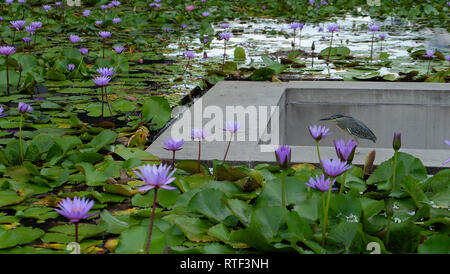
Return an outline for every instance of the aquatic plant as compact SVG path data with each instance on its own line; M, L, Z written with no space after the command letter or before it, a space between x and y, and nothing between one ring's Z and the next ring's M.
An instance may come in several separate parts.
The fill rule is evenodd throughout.
M23 119L24 115L32 111L33 109L30 105L22 102L19 102L18 107L18 112L20 116L19 125L19 150L20 162L23 163L24 156L23 154L22 135L22 131Z
M231 32L223 32L219 34L220 40L224 40L224 50L223 59L222 70L223 70L225 62L226 54L226 48L227 42L231 37Z
M342 161L344 161L350 164L352 163L356 148L357 148L357 143L353 140L349 140L346 145L345 140L341 139L338 141L333 141L338 158ZM339 193L342 195L345 184L346 178L346 174L348 173L344 173Z
M99 34L100 37L103 38L103 45L102 58L105 58L104 54L106 39L110 37L111 35L112 34L108 31L100 31Z
M331 54L332 48L333 36L334 32L338 31L339 29L339 25L337 24L332 23L327 26L328 31L331 32L330 43L329 50L327 58L327 62L328 64L329 60Z
M371 47L370 62L372 62L373 56L373 47L375 32L380 30L380 29L379 25L373 24L368 26L369 30L372 32L371 43Z
M427 73L427 77L429 74L431 63L432 58L437 57L433 54L435 54L435 51L433 50L427 50L425 55L423 56L429 59L428 64Z
M320 160L323 171L332 181L338 176L346 171L351 168L351 165L348 165L347 162L341 160L337 158L333 159L330 158L325 160ZM328 213L330 205L330 201L332 188L332 184L330 184L328 192L326 204L324 210L324 216L322 232L322 244L325 248L326 238L326 234L328 222Z
M148 254L150 249L152 232L153 228L154 218L156 206L157 194L158 189L161 188L168 190L173 190L177 188L167 185L175 180L174 174L177 169L173 169L170 173L171 168L163 164L158 165L151 165L147 164L139 167L137 171L134 171L135 173L145 184L141 186L138 190L139 191L145 192L149 190L154 189L154 197L153 202L152 211L146 245L145 249L145 253Z
M58 204L59 208L54 210L65 217L69 219L69 221L75 225L75 242L77 243L79 242L78 237L79 232L78 231L78 225L80 220L89 218L98 214L98 212L96 213L88 214L94 204L93 200L86 199L85 197L81 198L75 196L72 201L69 197L63 200Z
M225 121L225 127L223 130L231 133L229 141L224 156L222 163L223 164L225 163L226 157L228 153L229 149L233 136L237 131L240 127L240 124L237 122Z
M288 146L280 146L276 151L275 149L275 154L277 161L278 164L283 171L281 173L281 202L283 207L286 207L286 200L285 181L286 173L284 172L284 168L285 169L289 166L291 158L291 148Z
M172 156L172 169L174 168L175 164L175 155L176 151L178 151L182 149L181 147L184 145L185 141L183 140L169 138L165 141L164 142L164 149L170 151L172 151L173 155Z
M9 83L8 57L12 54L15 53L15 47L11 46L0 46L0 54L5 56L6 60L5 59L6 71L6 80L7 92L7 96L11 95L10 94Z
M309 129L309 131L313 139L315 140L316 144L317 152L319 160L320 163L321 161L321 160L319 148L319 141L323 139L332 134L329 130L331 129L324 127L326 126L319 125L318 127L317 125L311 126L310 124Z
M101 87L102 99L102 106L101 117L103 120L104 116L104 95L105 91L104 91L111 78L107 76L103 76L102 75L98 76L95 76L93 80L96 85ZM112 112L110 108L109 101L108 103L108 108L109 106L111 116L112 116Z
M206 134L205 130L202 128L198 129L192 129L191 132L191 139L193 140L198 139L198 153L197 168L197 172L200 173L200 169L201 151L201 140L205 139L207 135Z

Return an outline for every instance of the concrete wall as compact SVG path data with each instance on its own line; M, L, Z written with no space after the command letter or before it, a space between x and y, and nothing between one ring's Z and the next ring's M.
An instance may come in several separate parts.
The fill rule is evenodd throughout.
M450 85L437 83L348 82L334 81L306 81L277 83L267 82L223 81L217 84L195 103L149 146L147 151L163 158L169 158L171 154L163 149L163 141L169 138L179 137L176 133L186 121L191 121L189 129L185 129L185 138L186 142L181 151L177 152L177 159L196 159L198 151L198 142L190 140L190 129L204 126L211 128L211 124L214 119L213 110L223 110L223 121L227 120L225 111L227 107L244 107L279 106L279 117L271 116L272 121L278 121L279 142L274 142L274 131L264 119L263 115L251 119L254 123L249 127L249 117L245 118L247 127L239 130L231 145L227 160L233 163L253 165L260 162L275 162L273 150L282 144L295 144L292 148L292 162L318 163L315 147L307 128L309 124L319 124L319 119L339 112L356 117L372 129L379 139L376 145L369 141L360 141L359 153L354 160L354 164L363 164L366 154L377 147L376 165L388 159L394 154L391 146L393 131L402 132L404 147L400 150L419 157L426 166L443 168L442 163L450 154L450 150L443 141L450 138L449 110L450 102ZM230 136L223 132L221 125L216 123L214 131L221 135L220 141L213 140L217 135L202 142L202 160L222 159ZM336 157L332 141L341 135L337 127L332 124L328 124L336 134L327 138L321 147L322 157ZM256 129L259 137L254 140L250 138ZM380 101L382 106L376 106Z

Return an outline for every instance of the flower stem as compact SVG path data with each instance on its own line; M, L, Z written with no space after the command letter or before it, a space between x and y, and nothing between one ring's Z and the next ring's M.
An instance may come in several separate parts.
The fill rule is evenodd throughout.
M23 155L22 138L22 128L23 118L23 114L20 114L19 129L19 148L20 158L20 162L23 163Z
M431 60L431 56L428 63L427 76L429 75Z
M173 150L172 153L173 151L172 164L172 169L174 169L175 163L175 152L177 151Z
M106 39L103 39L103 48L102 57L104 60L105 56L104 58L105 45Z
M281 181L281 189L282 187L281 199L282 205L285 209L286 205L286 199L285 195L286 197L285 188L285 174L286 173L282 172Z
M229 142L228 143L226 151L223 159L222 164L222 166L225 162L226 157L229 150L230 145L233 137L233 133L232 131Z
M147 254L149 254L149 250L150 248L152 231L153 227L154 219L154 215L156 207L157 193L158 188L156 186L154 189L154 197L152 213L150 223L149 230L146 247L145 252Z
M110 103L109 102L107 90L107 86L104 87L105 91L105 95L107 104L110 114L111 118L113 115Z
M10 96L9 84L9 80L8 65L8 55L6 55L6 72L7 88L7 96Z
M328 211L330 203L332 186L332 183L334 179L332 176L330 179L330 184L328 192L327 201L326 205L324 209L324 219L322 233L322 246L325 247L326 233L328 218Z
M224 38L224 54L223 59L222 72L224 68L225 59L226 55L226 41Z
M302 29L300 29L299 36L299 43L298 48L301 49L301 33Z
M392 190L396 189L395 188L396 178L396 168L398 153L398 151L395 151L394 156L393 169L394 167L393 173Z
M201 148L201 141L199 138L199 142L198 145L199 143L198 157L198 161L197 170L199 174L200 172L200 164Z
M294 50L295 50L295 46L296 34L296 29L294 29L293 38L293 44L292 45Z
M319 141L316 140L316 145L318 157L321 168L323 169L322 163L321 162L321 158L319 148Z
M103 121L104 115L104 89L102 85L101 89L102 95L102 110L101 117Z
M373 52L373 48L374 36L374 32L372 32L371 45L371 51L370 58L370 62L372 62Z
M333 36L333 32L331 33L330 48L327 59L327 63L329 63L329 59L331 54L332 46Z
M346 175L347 173L346 171L343 175L343 177L342 184L341 184L339 193L342 194L343 192L344 187L346 179Z
M78 238L79 231L78 222L75 222L75 242L78 243L79 241L79 236Z

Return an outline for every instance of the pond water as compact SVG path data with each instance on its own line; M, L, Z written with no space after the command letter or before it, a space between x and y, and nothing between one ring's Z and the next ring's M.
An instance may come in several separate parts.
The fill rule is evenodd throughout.
M393 18L389 18L383 22L375 22L381 26L381 30L375 33L374 47L373 51L376 58L381 51L389 53L388 60L392 62L389 68L383 66L360 68L364 70L379 71L381 76L388 74L398 75L399 71L407 71L412 69L423 71L427 69L427 62L411 58L408 49L436 49L445 53L450 53L450 36L446 30L441 28L429 29L412 24L407 21ZM239 19L229 22L230 28L226 31L232 31L233 35L227 43L227 60L233 60L235 47L241 47L245 49L247 56L246 61L238 64L242 66L255 66L262 65L261 55L266 54L274 58L287 56L292 49L293 33L288 23L274 19L257 18L249 20L243 20ZM374 22L368 17L357 17L347 16L343 18L334 18L329 21L318 24L306 24L301 32L301 42L299 40L299 31L297 31L296 42L296 50L300 42L300 50L311 52L312 43L315 43L315 54L330 46L330 34L327 30L327 25L332 22L336 22L340 27L339 32L334 33L333 46L343 46L349 48L353 57L358 60L364 59L370 55L372 33L367 29L367 25ZM304 73L313 74L311 79L324 77L338 79L344 79L349 70L345 68L336 68L332 65L328 69L325 60L320 59L316 56L314 60L314 68L311 67L311 58L300 60L306 64L306 68L289 68L286 72ZM214 62L221 62L224 54L224 42L216 39L211 44L210 49L205 50L209 58L201 61L199 65ZM165 55L171 57L183 55L185 49L181 50L177 43L172 43L168 47L172 52ZM202 48L198 38L191 37L189 44L190 48ZM225 31L216 24L215 33ZM379 34L383 34L387 37L380 43Z

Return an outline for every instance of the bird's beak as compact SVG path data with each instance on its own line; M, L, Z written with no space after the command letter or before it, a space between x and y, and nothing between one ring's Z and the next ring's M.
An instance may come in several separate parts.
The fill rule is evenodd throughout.
M330 120L333 118L330 117L325 118L319 119L322 121L326 120Z

